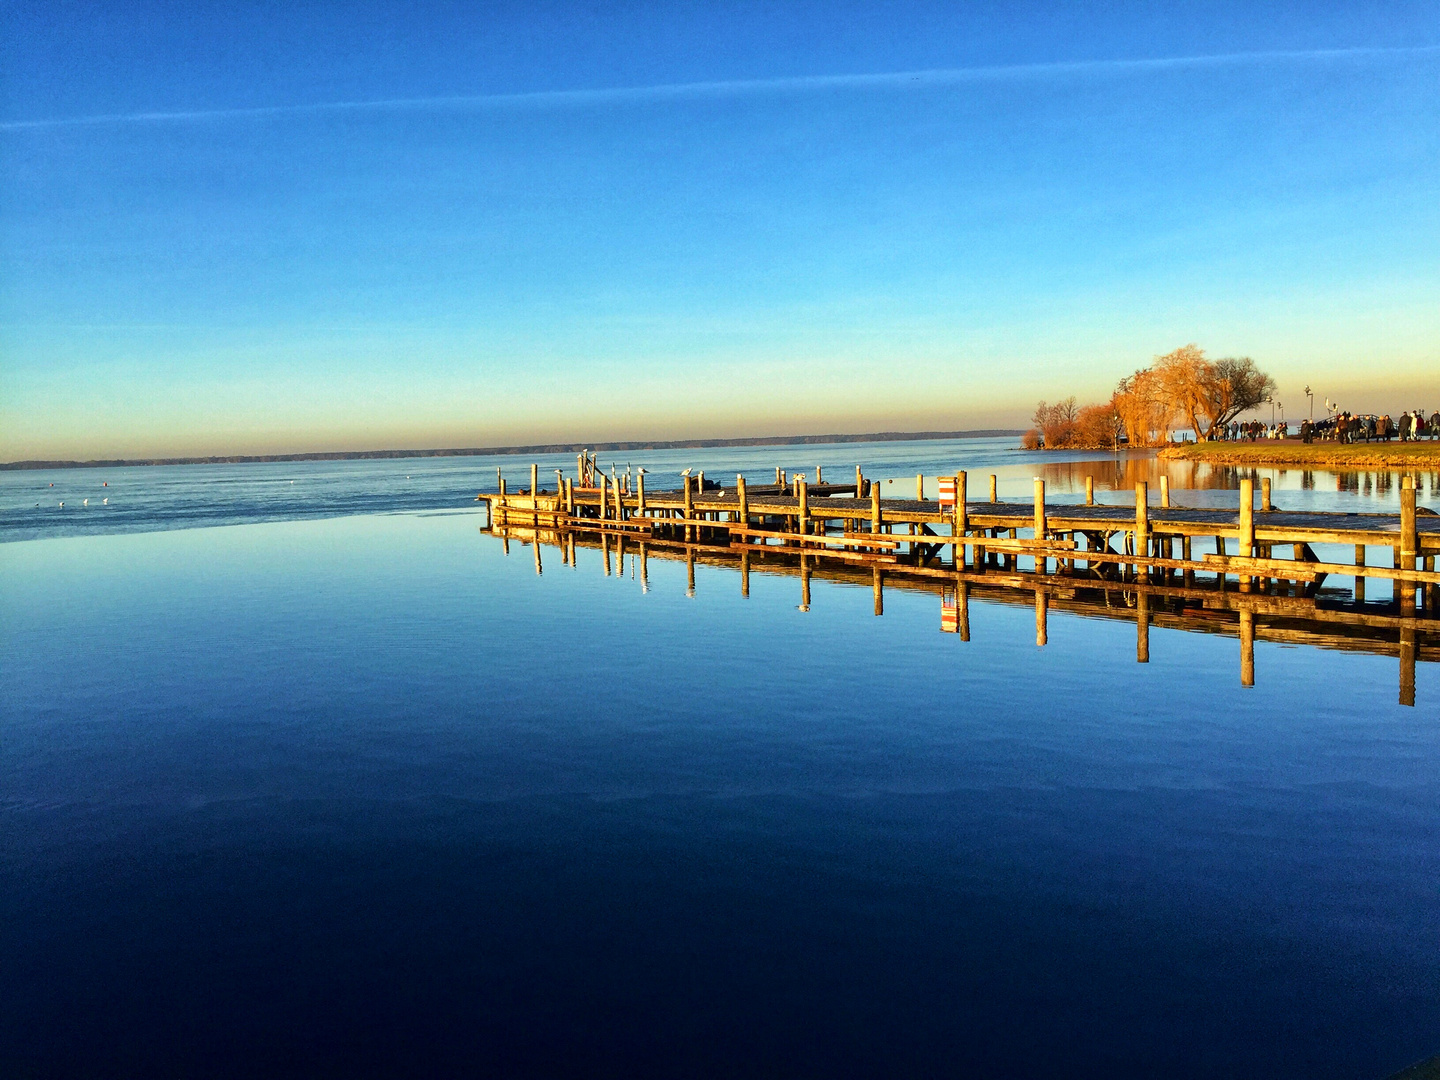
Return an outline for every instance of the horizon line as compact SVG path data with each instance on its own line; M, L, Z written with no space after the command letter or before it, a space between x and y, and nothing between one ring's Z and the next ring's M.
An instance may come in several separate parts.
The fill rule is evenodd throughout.
M204 464L233 464L441 457L514 456L526 453L545 454L578 452L585 450L610 453L629 450L656 450L913 441L1014 436L1024 434L1021 428L982 428L953 431L877 432L854 434L830 433L811 435L793 435L667 440L613 440L587 443L567 442L493 447L327 451L240 455L234 454L82 460L28 459L0 463L0 471L12 471L69 468L127 467Z
M0 131L21 131L64 127L152 123L181 123L335 112L541 106L558 107L775 92L800 92L871 87L920 88L1015 77L1137 71L1274 61L1353 59L1381 56L1433 54L1440 51L1439 45L1262 51L1174 57L1043 62L890 72L704 81L625 87L530 91L304 103L210 109L159 111L0 121Z

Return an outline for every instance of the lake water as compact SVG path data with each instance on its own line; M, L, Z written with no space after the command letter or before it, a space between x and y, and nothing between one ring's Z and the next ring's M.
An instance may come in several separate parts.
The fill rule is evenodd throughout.
M1440 1049L1440 664L1418 664L1414 708L1397 705L1395 657L1258 643L1256 687L1239 686L1233 639L1154 628L1149 665L1133 663L1135 626L1051 613L1047 647L1036 649L1032 610L974 601L969 643L939 631L934 597L894 589L875 619L869 589L816 579L807 612L791 579L757 575L742 599L733 570L701 564L688 595L685 563L651 559L646 585L582 552L577 569L501 545L472 499L503 467L511 484L528 483L528 459L449 459L0 473L0 1049L0 1076L779 1076L1380 1077ZM633 453L656 489L686 465L763 480L775 466L897 479L969 468L1021 498L1041 471L1058 499L1074 496L1090 471L1121 500L1157 463L1027 456L998 441ZM1399 499L1393 478L1275 471L1276 502L1287 508L1391 509ZM1232 472L1173 473L1177 501L1234 500ZM1422 474L1421 503L1440 486Z

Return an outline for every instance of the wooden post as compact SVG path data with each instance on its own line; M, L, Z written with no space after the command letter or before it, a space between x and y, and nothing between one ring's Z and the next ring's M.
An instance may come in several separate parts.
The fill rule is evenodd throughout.
M1261 482L1262 502L1261 506L1262 512L1272 512L1272 507L1271 495L1272 491L1272 480L1268 477L1264 477Z
M1137 663L1148 663L1150 658L1149 649L1149 631L1150 619L1148 601L1148 593L1139 590L1136 597L1137 629Z
M855 467L855 499L861 499L864 497L864 481L861 467L857 464Z
M956 495L954 530L957 536L962 538L955 546L954 559L958 567L964 567L968 561L968 548L963 542L963 538L968 532L967 474L964 470L957 473L955 489Z
M749 520L748 505L748 499L745 479L743 475L737 473L736 486L739 508L739 523L744 527L748 527Z
M817 464L815 472L816 472L816 479L817 487L823 483L822 472L822 466Z
M1160 478L1160 486L1161 508L1170 508L1169 475L1162 474Z
M541 546L538 536L533 544L534 551L535 571L537 576L543 576Z
M1253 557L1255 553L1254 548L1255 539L1254 528L1254 479L1246 478L1240 480L1239 539L1237 555L1243 558ZM1249 592L1251 585L1251 577L1243 572L1240 576L1240 591Z
M923 488L923 474L916 474L916 480L917 486L916 490L917 492L916 497L917 501L924 501Z
M778 466L775 469L775 482L776 486L783 486L783 482L781 470Z
M1412 477L1406 476L1403 481L1401 490L1400 555L1399 565L1407 570L1416 570L1416 558L1418 543L1416 520L1416 494ZM1415 586L1413 582L1396 581L1395 585L1400 594L1402 616L1415 616Z
M687 585L686 596L694 598L695 592L695 551L693 547L687 547L686 552L687 576Z
M532 499L538 494L538 463L532 463L531 470L530 494Z
M601 542L604 565L604 570L605 576L611 576L611 566L608 534L602 531L601 536Z
M997 474L991 474L989 478L989 500L992 504L997 502Z
M684 538L688 542L694 539L694 528L690 521L693 516L692 477L686 476L685 481L683 504L685 522L684 529Z
M1148 482L1141 480L1136 483L1135 494L1136 500L1135 509L1134 553L1138 559L1148 554L1149 531L1148 512ZM1144 572L1148 574L1148 568L1137 562L1134 566L1134 573L1138 580Z
M874 616L883 616L883 572L877 565L872 572L872 584L874 603Z
M744 549L741 553L741 587L742 597L748 598L750 594L750 552Z
M798 518L797 522L798 532L803 535L809 533L809 511L807 483L803 477L797 478Z
M648 549L646 543L642 542L639 545L640 576L642 589L642 593L648 593L649 589L648 576Z
M969 582L960 581L957 585L956 603L957 607L957 621L961 640L967 643L970 639L969 612L968 608L969 596Z
M1187 534L1182 537L1182 559L1187 562L1192 561L1192 540L1191 535ZM1184 577L1183 582L1185 587L1189 588L1193 588L1195 583L1194 570L1187 568L1184 572Z
M617 479L612 485L613 489L614 508L615 512L614 516L616 521L620 521L624 519L624 510L620 485Z
M1354 597L1357 602L1365 602L1365 578L1357 574L1354 580ZM1355 544L1355 565L1360 568L1366 565L1366 546L1362 544Z
M1086 475L1085 480L1085 484L1086 506L1094 506L1094 483L1093 476Z
M1048 532L1045 499L1045 481L1039 477L1034 477L1034 500L1033 523L1034 539L1038 542L1045 540ZM1035 560L1036 570L1042 574L1048 572L1048 560L1046 556L1037 554Z
M1239 613L1239 624L1241 651L1241 682L1243 687L1254 687L1254 616L1253 612L1246 610Z
M1047 644L1048 636L1048 596L1043 589L1035 589L1035 600L1036 640L1037 647L1042 647Z
M599 496L598 517L603 522L606 517L607 488L608 480L604 474L600 472L599 479Z
M799 610L806 613L810 610L811 590L811 574L807 555L802 551L800 557L801 591L801 602Z
M873 532L879 534L882 530L882 513L879 483L872 482L870 486L871 494L871 528Z
M637 501L637 513L644 517L645 507L645 491L644 472L639 472L636 477Z
M700 470L696 479L696 492L699 497L704 497L704 471Z

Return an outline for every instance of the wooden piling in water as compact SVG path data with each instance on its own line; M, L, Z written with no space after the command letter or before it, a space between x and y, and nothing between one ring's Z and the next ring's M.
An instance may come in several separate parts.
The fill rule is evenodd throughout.
M530 494L533 499L538 493L538 463L532 463L531 468Z
M864 498L864 481L861 467L857 464L855 467L855 498L858 500Z
M1087 475L1085 478L1085 501L1087 506L1094 506L1094 481L1092 476Z
M874 607L874 616L883 616L883 572L879 566L873 567L872 584Z
M745 479L743 475L737 473L736 482L736 487L738 503L738 520L741 525L748 527L749 519L749 506Z
M1134 554L1142 559L1148 555L1149 528L1148 505L1148 483L1142 480L1136 482L1135 493L1135 522L1133 542ZM1148 568L1137 562L1133 568L1137 580L1143 572L1148 572Z
M969 609L969 583L961 580L957 585L956 599L958 631L962 642L968 642L970 638Z
M1039 477L1034 477L1034 496L1033 527L1034 539L1038 542L1044 541L1047 537L1048 530L1045 497L1045 481ZM1048 559L1043 553L1037 553L1035 560L1037 570L1042 573L1048 572Z
M1407 475L1402 482L1401 499L1400 541L1398 549L1400 556L1399 565L1406 570L1416 570L1416 556L1418 544L1416 524L1416 493L1412 478ZM1396 581L1396 588L1400 591L1401 615L1412 617L1415 613L1415 584L1409 581Z
M1036 647L1044 647L1048 640L1048 594L1042 589L1036 589L1035 595Z
M1261 483L1261 511L1267 513L1272 511L1272 482L1270 477L1263 477Z
M1170 508L1170 496L1169 479L1168 475L1162 474L1160 478L1160 486L1161 508Z
M993 504L997 502L997 474L991 474L989 478L989 501Z
M955 488L956 496L954 530L956 536L960 538L955 545L953 557L957 567L963 568L968 562L968 546L962 540L969 530L968 513L967 473L962 470L957 473Z
M871 494L871 531L876 534L882 533L882 512L880 490L879 484L872 482L870 486Z
M685 521L684 530L684 535L687 542L694 540L696 535L695 528L690 522L693 517L692 477L686 475L684 488L683 507Z
M797 499L798 503L797 516L797 531L803 535L810 533L808 486L804 478L797 478Z
M1243 478L1240 482L1240 497L1238 555L1242 558L1251 558L1255 555L1254 498L1254 483L1252 478ZM1250 576L1242 574L1240 578L1240 591L1247 592L1251 590L1252 580Z

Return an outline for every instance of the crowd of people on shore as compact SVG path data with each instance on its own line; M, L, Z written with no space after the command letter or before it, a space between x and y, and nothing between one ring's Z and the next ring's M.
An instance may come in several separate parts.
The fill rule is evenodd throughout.
M1336 442L1344 444L1398 439L1402 442L1440 439L1440 411L1432 412L1427 419L1423 409L1403 412L1396 421L1388 415L1358 414L1340 412L1319 421L1302 420L1297 434L1303 443ZM1284 439L1290 437L1290 425L1286 422L1268 425L1261 421L1235 422L1225 426L1218 438L1227 441L1256 441L1264 439Z

